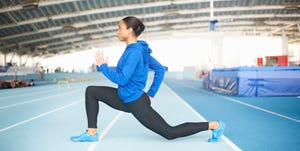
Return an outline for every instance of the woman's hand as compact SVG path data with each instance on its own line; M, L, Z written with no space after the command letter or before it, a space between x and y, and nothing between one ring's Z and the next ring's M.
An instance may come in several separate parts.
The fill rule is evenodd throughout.
M104 57L103 51L98 50L97 52L96 50L95 56L95 60L98 66L100 67L102 64L107 63L108 63L108 56L105 60Z
M151 103L152 103L153 99L153 97L149 96L148 96Z

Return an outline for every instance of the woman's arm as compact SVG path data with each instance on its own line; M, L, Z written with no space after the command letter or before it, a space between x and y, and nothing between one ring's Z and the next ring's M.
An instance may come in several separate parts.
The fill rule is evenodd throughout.
M154 72L154 78L152 83L147 93L150 97L154 97L158 90L163 80L165 72L165 69L163 67L154 57L150 56L149 63L149 68L153 70L154 70L155 74Z
M125 63L124 63L121 71L117 72L110 69L107 64L107 60L104 59L104 57L103 53L97 52L99 53L96 53L95 57L97 64L97 70L102 72L105 76L113 82L117 84L122 86L126 84L134 72L135 69L138 63L139 58L141 58L142 57L140 53L132 52L125 57L127 57Z

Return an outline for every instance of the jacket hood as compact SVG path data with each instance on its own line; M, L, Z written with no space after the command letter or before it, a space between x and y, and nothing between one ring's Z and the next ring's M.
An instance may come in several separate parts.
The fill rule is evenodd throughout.
M149 47L149 46L146 42L142 40L138 40L137 43L136 47L137 45L138 47L143 49L143 54L144 64L150 63L149 62L150 54L152 51Z
M138 40L137 43L139 45L143 48L146 53L151 53L152 51L149 47L149 46L146 42L142 40Z

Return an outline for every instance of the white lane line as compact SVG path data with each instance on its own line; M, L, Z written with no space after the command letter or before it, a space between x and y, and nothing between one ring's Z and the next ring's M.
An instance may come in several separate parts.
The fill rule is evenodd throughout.
M81 100L74 102L70 104L65 105L55 109L49 111L38 115L26 120L19 122L4 128L0 129L0 133L2 132L10 129L21 125L29 122L34 120L45 116L54 112L65 109L66 108L70 107L79 103L84 102Z
M44 91L37 90L33 91L23 91L12 93L11 95L1 96L0 101L1 101L11 98L19 97L23 97L31 95L38 95L40 94L52 92L53 91L46 90L48 91ZM52 90L55 91L57 90Z
M206 122L208 121L199 113L192 107L183 99L179 96L168 86L164 83L163 83L166 88L167 86L167 90L168 88L170 92L175 96L188 108L199 118L203 121L207 121ZM243 151L240 148L229 139L225 136L223 134L222 139L235 151Z
M293 121L300 123L300 120L295 119L281 114L265 109L257 106L246 103L239 100L223 96L219 96L229 101L233 102L246 106L262 111L267 113L272 114L276 116L277 116Z
M289 120L294 121L298 123L300 123L300 120L296 119L280 114L266 109L253 105L240 101L241 100L231 98L217 94L216 94L212 92L207 92L203 90L197 89L193 87L190 86L186 86L186 87L197 90L199 91L199 90L205 93L217 96L229 101L240 104L246 106L250 107L251 108L259 110L273 115L284 118Z
M99 136L99 138L98 142L96 142L92 143L86 151L94 151L96 147L99 143L104 137L107 133L117 121L124 112L120 111L108 125Z
M54 92L56 92L58 88L57 88L56 84L55 87L51 87L51 84L50 86L44 87L42 88L44 89L40 89L43 87L39 87L38 89L38 86L31 89L31 88L28 89L23 91L19 90L21 91L16 91L9 93L11 94L6 93L5 96L0 96L0 101L3 101L9 98L13 98L22 96L23 97L30 95L34 95L36 96L40 94L46 94L44 93L48 94ZM78 87L81 87L79 86L73 86L72 88L74 89ZM67 88L66 89L62 89L58 91L67 90L71 90Z
M9 108L12 107L21 105L35 102L48 99L54 97L56 97L62 95L71 94L76 92L81 91L81 89L77 89L79 90L76 90L68 92L57 94L50 96L43 97L29 101L22 102L8 105L4 106L0 106L0 110L3 109Z

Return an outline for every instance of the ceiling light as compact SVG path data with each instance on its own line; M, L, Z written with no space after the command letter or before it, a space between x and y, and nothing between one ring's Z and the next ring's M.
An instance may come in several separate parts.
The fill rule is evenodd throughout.
M89 25L88 23L84 23L80 22L81 23L74 23L72 26L75 28L80 28L85 27Z
M282 5L284 6L284 8L288 10L297 10L298 9L298 5L300 4L294 3L286 3Z
M27 0L22 3L22 8L25 9L33 9L38 7L39 0Z
M45 45L41 45L35 47L38 49L47 49L48 47L48 45L46 44Z

